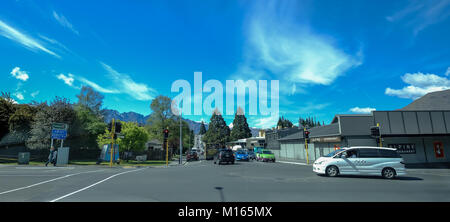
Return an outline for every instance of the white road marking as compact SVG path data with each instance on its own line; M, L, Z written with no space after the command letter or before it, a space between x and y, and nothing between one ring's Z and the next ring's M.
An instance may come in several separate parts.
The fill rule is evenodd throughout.
M281 163L293 164L300 165L304 165L308 166L308 164L304 163L293 162L281 161L275 161Z
M55 202L62 199L67 197L85 190L90 188L101 183L106 181L114 177L127 173L138 171L145 169L146 168L142 168L142 169L133 170L119 173L117 174L115 174L109 177L97 182L93 184L78 190L60 197L52 200L48 202Z
M5 191L0 193L0 195L13 192L20 190L26 189L29 188L40 185L54 181L66 178L77 175L85 173L89 173L94 172L104 171L104 169L102 170L89 171L77 173L73 174L71 174L56 178L49 180L43 181L38 183L23 187L18 188L11 190Z
M53 169L50 167L16 167L16 169L28 169L33 170L37 169L35 170L40 169ZM63 169L74 169L74 167L53 167L54 169L52 170Z

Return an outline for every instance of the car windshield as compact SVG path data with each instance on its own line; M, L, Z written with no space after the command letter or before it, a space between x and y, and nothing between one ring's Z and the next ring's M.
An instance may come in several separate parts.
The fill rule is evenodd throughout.
M323 156L326 157L332 157L336 154L344 150L342 149L338 149L336 150L331 152Z
M263 154L272 154L272 152L270 151L263 151Z

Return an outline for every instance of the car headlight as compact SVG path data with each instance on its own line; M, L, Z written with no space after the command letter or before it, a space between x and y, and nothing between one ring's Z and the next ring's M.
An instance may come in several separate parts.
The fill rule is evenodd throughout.
M324 161L317 161L313 164L321 165Z

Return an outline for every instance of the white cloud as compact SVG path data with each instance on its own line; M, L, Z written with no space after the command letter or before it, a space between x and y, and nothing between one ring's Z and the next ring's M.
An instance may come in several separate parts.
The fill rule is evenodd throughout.
M134 98L138 100L145 101L147 101L153 99L156 92L157 91L152 88L148 87L146 84L140 83L136 83L130 76L126 74L120 73L115 70L110 66L106 64L102 63L101 64L104 69L108 71L109 77L111 78L114 83L116 87L120 92L125 93Z
M13 95L17 97L16 98L20 100L24 100L24 97L22 93L21 92L17 92Z
M246 62L239 68L240 75L255 76L255 73L262 73L258 76L264 76L266 70L274 74L273 79L279 79L285 82L289 82L288 87L280 87L281 91L286 94L292 94L298 92L297 83L301 89L304 85L311 84L329 85L351 68L359 66L362 62L362 54L361 50L354 56L346 53L341 49L336 44L331 38L319 35L306 28L306 26L298 25L294 20L298 13L289 11L293 8L298 8L291 5L297 3L290 1L282 1L280 2L270 2L267 7L257 6L249 19L247 25L249 44L246 50Z
M110 89L107 89L102 87L97 84L82 77L77 77L77 79L87 85L92 87L93 89L102 93L119 93L119 91Z
M357 107L353 107L355 108L351 108L350 111L354 113L369 114L373 111L377 110L374 108L367 107L363 108Z
M53 12L53 16L58 22L58 23L64 27L65 27L69 29L76 34L79 35L79 33L67 19L61 14L59 14L54 11Z
M402 81L408 85L401 89L386 88L385 93L386 95L395 96L402 98L416 99L428 93L432 92L445 90L450 88L450 79L433 74L424 74L419 72L417 73L408 73L401 77Z
M24 81L27 81L29 77L28 73L26 71L22 71L21 72L20 67L16 67L11 71L11 75L17 79Z
M450 67L448 67L446 73L445 74L446 76L450 76Z
M70 86L73 86L74 78L75 77L71 74L69 73L66 77L66 75L61 73L61 74L58 75L57 78L64 81L65 83L66 84Z
M234 125L232 124L234 123L231 123L227 126L231 129L232 129Z
M58 58L60 58L60 56L46 48L40 43L36 40L20 32L19 31L0 20L0 35L17 42L19 43L28 49L33 51L40 50L54 56Z

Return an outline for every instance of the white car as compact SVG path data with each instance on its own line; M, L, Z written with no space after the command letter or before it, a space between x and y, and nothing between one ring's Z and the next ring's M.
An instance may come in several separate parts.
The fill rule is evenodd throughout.
M333 177L339 175L380 175L384 178L391 179L397 176L404 175L406 174L403 158L395 151L397 149L380 147L351 147L337 150L317 159L313 164L313 171L318 174L324 174L327 176Z

